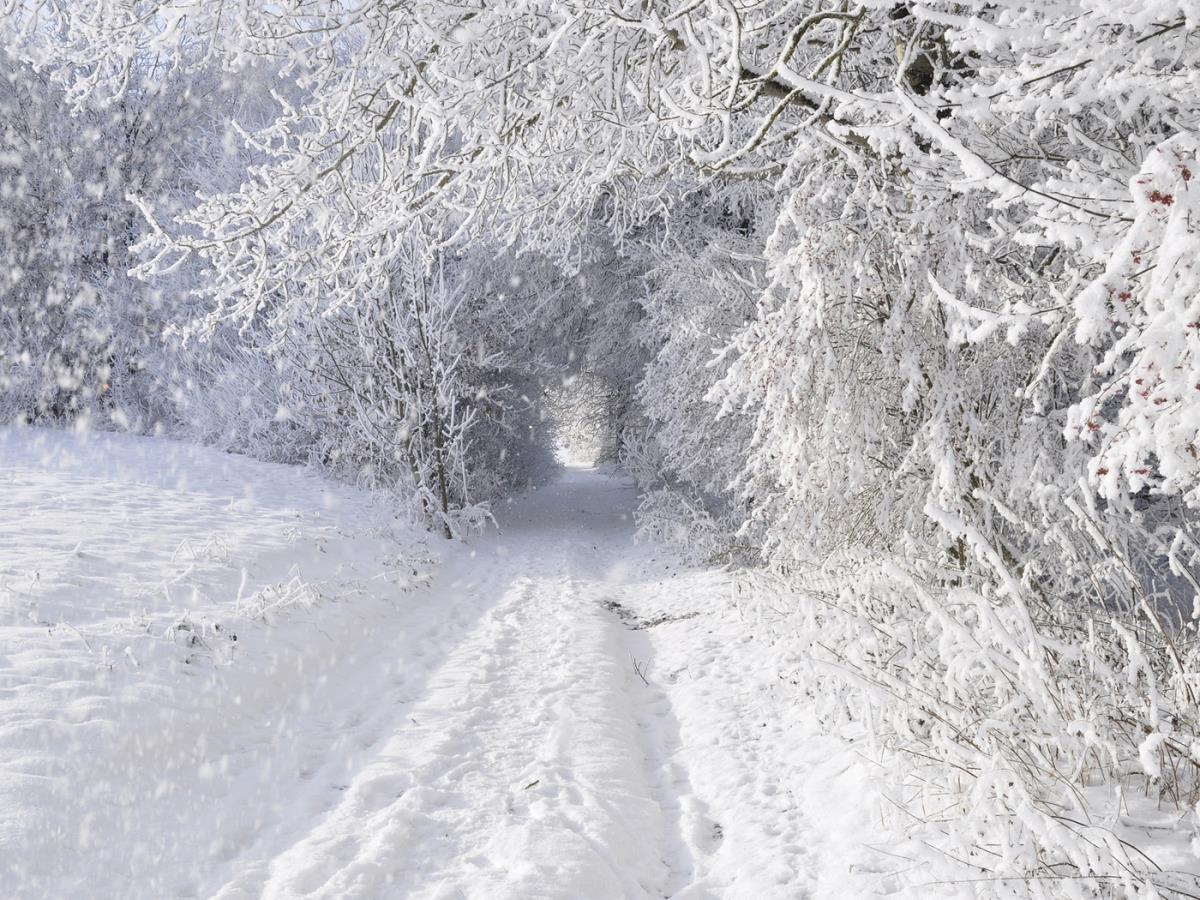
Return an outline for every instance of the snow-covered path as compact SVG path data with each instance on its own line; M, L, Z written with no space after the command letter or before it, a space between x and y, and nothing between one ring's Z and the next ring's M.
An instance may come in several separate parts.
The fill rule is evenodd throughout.
M477 542L473 558L451 562L428 597L430 616L446 616L450 627L413 650L430 661L424 684L401 672L394 635L381 635L367 652L369 670L336 671L318 693L343 697L350 708L328 702L322 715L301 714L306 728L354 738L362 751L350 767L337 767L310 790L323 794L327 809L303 817L305 827L285 843L271 840L245 848L219 896L441 896L458 896L456 884L473 896L662 896L677 874L675 822L663 814L645 764L649 735L635 716L631 660L623 641L624 628L604 605L606 580L599 548L614 522L609 494L627 493L619 484L577 473L520 505L504 522L504 533Z
M430 586L420 587L423 552L413 537L399 542L360 495L311 482L299 472L163 442L101 439L106 466L95 466L96 446L0 434L10 475L0 502L0 602L0 724L0 894L6 897L729 898L870 896L879 884L836 836L859 832L867 811L824 809L849 765L798 720L800 706L779 674L785 663L757 644L719 572L680 568L670 554L632 543L633 492L623 481L575 470L503 511L500 531L445 549ZM142 533L129 504L153 511L155 527ZM245 477L256 480L250 496L232 500L226 495ZM41 510L36 529L25 526L29 508ZM183 613L168 602L182 594L190 604ZM111 463L133 453L133 470ZM182 468L191 480L168 490Z

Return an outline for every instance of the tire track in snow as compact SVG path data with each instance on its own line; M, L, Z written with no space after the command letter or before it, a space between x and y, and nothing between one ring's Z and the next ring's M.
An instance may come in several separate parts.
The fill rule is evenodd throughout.
M714 850L721 840L720 827L710 818L703 802L694 794L689 774L681 754L680 726L667 693L659 683L655 651L647 633L618 612L623 607L606 597L604 604L619 624L630 667L635 676L631 681L630 692L640 732L647 773L653 795L664 816L664 849L670 874L665 886L664 896L674 898L710 896L702 893L687 893L695 878L698 860Z

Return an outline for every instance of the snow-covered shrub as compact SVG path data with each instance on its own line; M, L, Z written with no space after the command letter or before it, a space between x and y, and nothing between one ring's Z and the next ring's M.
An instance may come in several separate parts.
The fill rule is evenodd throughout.
M1171 639L1145 624L1098 612L1086 616L1075 602L1004 594L986 579L958 579L955 571L904 564L885 555L844 552L816 567L779 576L752 576L755 595L793 611L779 636L797 661L787 676L805 685L814 711L835 731L852 724L862 752L879 764L886 803L877 811L895 832L900 880L926 896L1038 897L1172 896L1171 886L1187 891L1189 877L1162 871L1137 848L1163 842L1162 823L1188 816L1200 792L1192 749L1198 735L1194 709L1197 678L1171 674L1195 670L1195 657L1180 659ZM1164 841L1178 853L1191 830L1185 826Z
M121 204L110 199L122 168L106 166L114 148L101 144L103 119L100 115L77 118L66 115L62 91L7 54L0 56L0 105L4 122L0 148L0 252L4 260L0 288L0 419L61 419L89 413L111 402L111 384L134 376L138 361L120 345L131 338L117 331L123 315L106 289L113 274L109 257L122 251ZM114 138L117 129L108 128L106 137Z
M1096 447L1091 474L1103 494L1111 497L1152 487L1156 493L1181 493L1193 506L1200 468L1200 227L1200 183L1191 184L1200 172L1200 140L1192 133L1176 135L1154 148L1129 186L1135 217L1107 262L1104 273L1075 299L1077 340L1101 344L1106 350L1085 396L1075 409L1069 428Z
M759 548L734 533L748 510L744 499L730 490L750 451L751 421L747 416L729 415L718 418L709 394L727 373L731 359L721 352L750 319L765 283L765 266L760 247L776 210L769 194L740 185L701 192L682 203L660 227L662 234L642 243L648 286L634 334L647 358L631 389L637 413L623 428L621 462L644 490L637 516L647 537L668 541L696 559L743 562L759 558Z
M183 418L176 405L201 373L210 374L216 360L199 348L186 349L168 337L171 327L185 323L199 313L189 294L199 276L195 267L178 270L150 285L129 275L137 260L131 249L150 229L133 198L151 198L164 210L191 203L199 186L215 189L239 178L239 162L226 140L226 114L243 114L250 98L263 92L262 73L247 72L236 84L207 67L177 78L153 56L132 59L124 91L117 99L100 94L74 97L45 73L18 59L15 41L0 58L0 108L4 112L0 148L0 255L4 260L0 298L0 423L16 420L79 424L137 432L181 431Z
M262 316L232 344L229 327L218 323L190 339L200 343L219 342L209 367L215 390L208 386L187 399L191 423L210 423L200 437L247 453L292 462L310 462L368 486L390 490L450 536L458 523L482 523L487 511L474 506L539 479L549 464L544 430L539 423L540 395L533 385L522 385L522 373L505 371L488 316L487 301L473 292L479 285L442 267L432 272L422 269L415 255L400 258L396 273L377 294L319 315L284 307L273 316Z

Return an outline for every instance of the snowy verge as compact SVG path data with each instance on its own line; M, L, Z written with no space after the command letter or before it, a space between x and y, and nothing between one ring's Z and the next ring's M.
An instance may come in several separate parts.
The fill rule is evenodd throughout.
M613 608L629 632L630 665L642 681L643 709L661 704L672 711L669 722L647 717L646 724L657 733L662 775L678 796L678 814L692 870L677 898L785 898L802 896L818 900L883 896L896 892L895 864L879 814L882 796L877 767L852 733L832 735L813 713L805 687L788 676L795 669L790 642L777 631L781 614L771 609L770 598L748 596L740 576L717 570L689 567L661 547L642 547L635 567L641 577L614 596Z
M1200 897L1200 866L1195 855L1196 814L1163 790L1161 780L1135 772L1106 783L1085 770L1074 786L1051 770L1034 779L995 760L992 770L951 760L922 721L924 706L899 696L896 684L872 683L832 657L833 648L857 647L866 655L876 646L829 605L815 580L805 589L751 572L724 572L680 565L672 553L651 545L640 562L626 562L639 577L613 596L613 609L629 629L630 665L643 680L643 709L665 704L672 714L669 723L646 717L659 745L661 777L673 785L692 871L680 898L905 898ZM1029 850L1056 821L1059 847L1082 849L1058 877L1040 865ZM863 568L857 578L841 572L837 586L893 598ZM1053 744L1030 729L1024 741ZM1023 807L1013 799L1021 789L1032 797Z
M871 837L883 888L905 897L1128 898L1200 897L1194 764L1184 743L1193 728L1180 702L1186 687L1163 674L1167 669L1145 624L1081 608L1017 602L976 590L944 573L915 570L892 558L864 555L837 559L781 577L746 573L742 606L760 621L759 632L779 649L779 672L803 691L799 699L822 731L845 738L864 762L870 785Z
M140 791L169 791L170 786L145 782L142 773L161 770L163 761L194 769L198 779L213 777L213 746L234 724L281 706L290 694L342 658L390 616L405 590L426 582L432 565L421 529L395 517L387 504L368 494L332 484L311 473L169 441L108 434L79 435L41 430L0 430L0 791L0 894L36 895L39 879L58 869L59 875L122 827L120 811ZM125 844L126 866L137 848Z

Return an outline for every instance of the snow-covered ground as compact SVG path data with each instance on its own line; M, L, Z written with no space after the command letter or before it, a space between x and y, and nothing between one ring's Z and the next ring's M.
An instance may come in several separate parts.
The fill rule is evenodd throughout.
M864 762L808 725L785 664L723 573L680 567L667 551L632 543L632 488L605 475L576 469L498 514L500 529L464 545L425 540L373 498L303 472L161 440L11 430L0 433L0 897L730 897L869 897L891 887L870 844L872 806Z

